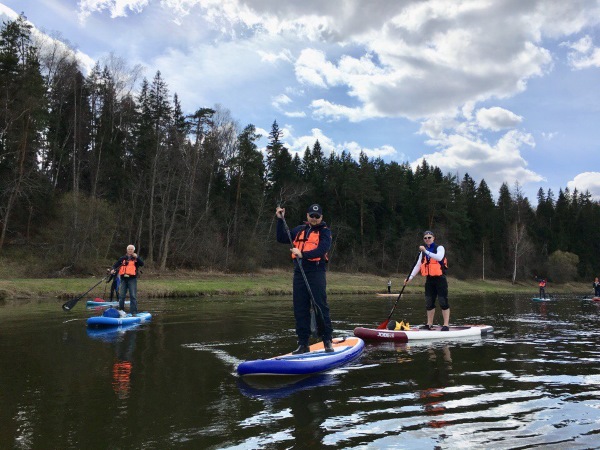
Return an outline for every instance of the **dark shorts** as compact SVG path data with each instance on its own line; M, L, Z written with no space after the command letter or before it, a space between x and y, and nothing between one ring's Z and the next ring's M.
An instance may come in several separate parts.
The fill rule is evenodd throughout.
M448 294L448 285L446 277L444 275L440 276L426 276L425 289L426 309L430 310L434 309L436 300L438 301L442 310L446 310L449 309Z

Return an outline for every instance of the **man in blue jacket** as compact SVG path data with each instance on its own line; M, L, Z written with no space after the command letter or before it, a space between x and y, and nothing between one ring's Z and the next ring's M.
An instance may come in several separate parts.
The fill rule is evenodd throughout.
M328 260L327 253L331 246L331 232L323 220L323 214L321 206L313 203L308 209L306 213L307 222L290 230L289 237L284 223L285 208L276 207L277 223L277 242L290 245L290 236L292 241L291 256L294 260L293 293L293 302L296 325L296 332L298 339L298 348L291 353L298 354L309 352L309 339L311 332L311 318L310 314L311 300L309 289L302 275L300 265L302 266L315 301L315 310L318 333L322 338L326 352L333 352L332 341L332 327L326 291L326 272Z

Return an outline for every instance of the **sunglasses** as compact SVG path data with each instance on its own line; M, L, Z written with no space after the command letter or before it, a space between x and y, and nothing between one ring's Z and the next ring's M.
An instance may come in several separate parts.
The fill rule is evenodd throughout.
M310 214L309 217L312 218L317 219L321 218L321 215L317 214Z
M434 237L432 236L426 236L422 239L427 240L431 239Z

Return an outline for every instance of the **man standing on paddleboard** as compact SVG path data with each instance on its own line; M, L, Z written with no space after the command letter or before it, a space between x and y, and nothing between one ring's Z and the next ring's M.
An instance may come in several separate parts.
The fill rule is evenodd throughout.
M116 274L120 277L119 304L119 310L124 312L125 299L128 291L129 291L130 301L130 313L133 315L137 313L137 277L139 274L139 267L143 266L144 264L143 260L135 253L135 246L131 244L127 246L126 255L119 258L112 268L111 273Z
M285 208L276 207L277 225L277 242L287 244L292 243L291 256L294 260L293 293L293 303L298 341L298 348L291 353L298 354L309 352L309 338L311 334L311 309L316 318L317 333L322 337L324 346L326 352L333 352L332 337L333 332L326 292L326 272L328 260L328 254L331 244L331 231L323 220L323 214L321 206L313 203L308 209L306 213L307 222L290 230L285 221Z
M444 247L435 243L435 236L432 231L428 230L423 233L424 245L418 246L422 256L417 261L411 273L404 283L406 285L418 273L426 277L425 288L425 293L427 316L427 324L420 327L423 329L432 329L435 312L435 303L437 298L442 311L443 325L440 331L449 331L449 325L450 311L448 299L448 285L446 277L447 264Z

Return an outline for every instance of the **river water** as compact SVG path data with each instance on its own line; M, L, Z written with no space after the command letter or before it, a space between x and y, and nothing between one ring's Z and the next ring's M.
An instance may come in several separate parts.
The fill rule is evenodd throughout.
M250 383L238 378L234 370L241 361L285 353L296 347L290 297L213 297L194 299L140 300L140 310L153 313L153 321L120 333L89 334L84 320L100 311L86 308L83 300L71 312L63 312L57 299L0 302L0 448L26 449L134 448L139 449L317 449L322 448L399 449L534 448L579 449L600 448L600 304L566 295L552 302L536 303L526 296L489 295L453 297L451 324L486 324L495 327L494 334L482 339L465 338L447 342L428 341L416 344L368 343L361 357L345 367L285 384L277 382ZM370 296L330 297L331 313L337 336L351 335L355 326L375 326L387 317L395 300ZM403 296L393 318L421 325L425 316L422 296Z

